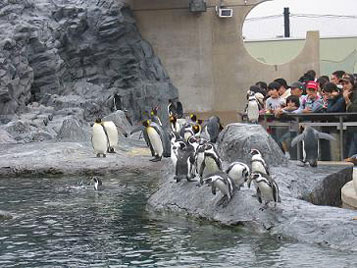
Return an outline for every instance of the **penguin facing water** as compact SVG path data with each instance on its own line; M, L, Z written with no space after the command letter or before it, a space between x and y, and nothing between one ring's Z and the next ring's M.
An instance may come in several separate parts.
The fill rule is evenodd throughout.
M258 201L262 204L264 200L265 202L264 206L260 209L262 210L268 206L268 203L272 201L275 202L275 207L277 202L281 202L280 196L279 193L279 188L277 184L274 179L272 179L269 175L263 174L259 172L256 172L251 174L251 180L253 180L256 186L256 188L257 194L256 194ZM248 187L250 187L250 184L248 184Z
M103 157L106 157L106 153L108 148L108 140L106 132L101 119L99 118L97 119L96 119L94 124L92 128L92 134L91 141L94 151L95 152L97 157L100 157L100 155L103 155Z
M219 190L223 195L222 200L218 201L217 205L227 205L228 203L232 198L234 194L235 186L233 180L225 173L221 171L220 171L210 175L209 177L205 178L204 183L209 185L211 186L212 194L216 195L216 189L220 189Z
M307 163L312 167L316 167L319 154L319 139L324 139L332 141L336 140L335 139L334 137L326 133L323 133L316 130L309 126L308 126L306 127L305 127L302 133L294 138L291 143L292 147L296 145L297 143L301 141L303 145L303 154L302 165L305 165Z

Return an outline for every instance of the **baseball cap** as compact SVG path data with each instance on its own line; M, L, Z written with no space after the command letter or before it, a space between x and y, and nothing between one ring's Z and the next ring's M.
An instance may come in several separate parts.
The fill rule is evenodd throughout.
M313 81L309 81L307 84L306 89L312 89L317 90L318 88L318 84L317 83Z
M349 82L353 85L354 85L354 77L352 75L346 74L340 79L340 82L344 81Z
M298 88L302 90L304 90L305 87L304 86L301 82L293 82L290 86L290 88Z

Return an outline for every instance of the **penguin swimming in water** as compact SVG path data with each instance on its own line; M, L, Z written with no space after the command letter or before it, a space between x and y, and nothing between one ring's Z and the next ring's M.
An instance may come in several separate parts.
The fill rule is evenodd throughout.
M250 171L249 166L241 162L234 162L230 164L226 171L227 175L233 180L235 184L238 189L239 190L244 183L249 179L250 173Z
M254 93L255 92L251 92L249 95L248 102L246 110L248 121L248 122L253 123L258 123L259 115L259 105Z
M221 171L209 175L209 177L205 178L204 183L210 185L212 189L212 194L216 195L216 189L218 188L223 195L222 200L218 201L217 205L222 205L226 206L228 203L232 198L234 194L235 186L233 180L225 173Z
M303 167L307 162L311 167L316 167L319 154L319 139L324 139L332 141L336 140L335 139L334 137L326 133L323 133L316 130L309 126L307 126L300 135L296 136L291 142L291 147L295 146L298 142L302 141L303 145L303 158L302 163Z
M257 172L261 172L259 173L270 175L269 169L268 166L263 158L263 157L259 150L255 149L252 149L250 152L251 156L252 154L251 163L252 169L251 171L252 173Z
M118 131L116 126L114 122L110 121L103 121L102 124L104 128L107 135L108 141L108 145L107 152L110 153L114 153L115 151L114 147L117 146L118 142Z
M222 161L217 152L213 144L211 143L208 143L204 144L202 149L204 150L204 157L200 167L199 174L200 180L200 184L203 184L203 177L204 173L209 176L209 175L217 172L222 171Z
M108 147L108 138L104 127L100 118L97 118L92 128L92 133L91 142L94 150L98 158L102 154L105 158Z
M97 191L99 191L103 189L103 184L101 179L97 177L93 177L94 185L94 189Z
M264 199L265 205L261 208L260 209L262 210L268 206L268 203L272 201L275 202L275 207L277 202L281 202L278 185L277 184L274 179L272 179L269 175L263 174L259 172L256 172L251 174L251 180L255 182L256 188L257 193L256 194L258 201L262 204ZM250 189L250 183L249 181L248 186Z
M163 142L160 136L160 134L158 130L152 126L152 124L149 120L145 120L143 123L143 125L145 128L148 136L149 142L151 145L155 153L154 158L149 161L155 162L160 161L161 161L163 154L164 149L163 148Z

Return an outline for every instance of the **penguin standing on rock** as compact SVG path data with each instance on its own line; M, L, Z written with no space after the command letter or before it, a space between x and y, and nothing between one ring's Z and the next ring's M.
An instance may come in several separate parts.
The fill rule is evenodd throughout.
M94 189L97 191L103 190L103 184L101 179L97 177L93 177L92 180L93 178L94 185Z
M240 162L234 162L230 164L226 171L227 175L233 180L235 184L238 189L239 190L244 183L247 182L248 179L250 175L250 171L249 167L245 164Z
M105 158L108 147L108 139L106 131L100 118L97 118L92 128L92 133L91 142L94 150L98 158L102 154Z
M261 172L259 173L270 175L269 169L268 166L263 158L263 157L259 150L255 149L252 149L250 152L251 156L252 154L251 163L252 169L251 171L252 173L257 172Z
M155 154L153 159L149 160L153 162L161 161L163 154L163 142L161 138L160 134L158 130L152 126L149 120L145 120L143 123L143 125L146 129L146 130L151 148L152 147Z
M316 130L309 126L307 126L300 135L296 136L292 141L291 144L292 148L294 146L299 142L302 141L303 147L303 159L301 164L299 165L303 166L307 163L312 167L317 167L317 162L319 154L319 139L324 139L332 141L336 140L335 139L334 137L326 133L323 133Z
M264 210L268 205L268 203L272 201L275 202L275 207L277 202L281 202L281 200L279 194L279 189L277 184L274 179L267 175L259 172L255 172L257 173L252 173L251 178L255 183L256 187L257 194L256 194L258 201L262 204L264 199L265 205L261 208L259 209ZM250 183L249 182L248 187L250 187Z
M118 131L116 126L114 122L110 121L103 121L102 124L104 128L107 135L108 141L108 145L107 152L110 153L115 153L115 151L114 147L117 146L118 142Z
M211 143L207 143L203 145L204 154L204 158L201 164L199 174L200 179L200 183L203 184L203 177L204 173L208 176L211 174L221 171L222 171L222 161L217 152L213 144Z
M234 194L235 187L234 183L230 177L225 173L221 171L211 174L209 177L205 178L204 183L210 185L212 189L212 194L216 195L216 189L218 188L223 195L222 199L216 204L226 206L228 203L232 198Z

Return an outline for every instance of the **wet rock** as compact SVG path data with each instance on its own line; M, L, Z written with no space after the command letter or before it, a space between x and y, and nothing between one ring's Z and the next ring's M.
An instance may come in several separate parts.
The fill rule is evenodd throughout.
M149 198L148 207L155 210L167 210L205 219L227 225L243 225L256 230L266 231L272 234L308 243L326 246L342 250L357 251L357 243L354 232L356 223L352 220L355 215L353 211L336 207L315 205L304 200L325 203L328 195L331 199L335 198L335 194L329 195L331 191L339 192L344 182L351 179L351 167L343 167L337 166L333 167L303 168L296 170L296 163L289 163L288 167L272 167L273 176L279 185L282 202L278 204L276 208L271 207L261 211L259 201L251 195L255 194L255 190L243 187L240 191L236 191L234 197L226 207L217 205L222 194L212 195L210 187L206 185L199 187L194 183L183 182L175 183L172 172L165 171L159 189ZM327 186L330 176L340 182L339 188L334 184ZM335 204L334 199L329 202Z
M260 125L238 123L234 123L226 126L220 134L217 141L218 147L218 151L221 157L228 162L239 161L249 164L252 156L249 153L251 149L259 149L268 165L277 166L286 165L288 161L284 156L280 148L271 136L266 132L264 128Z

